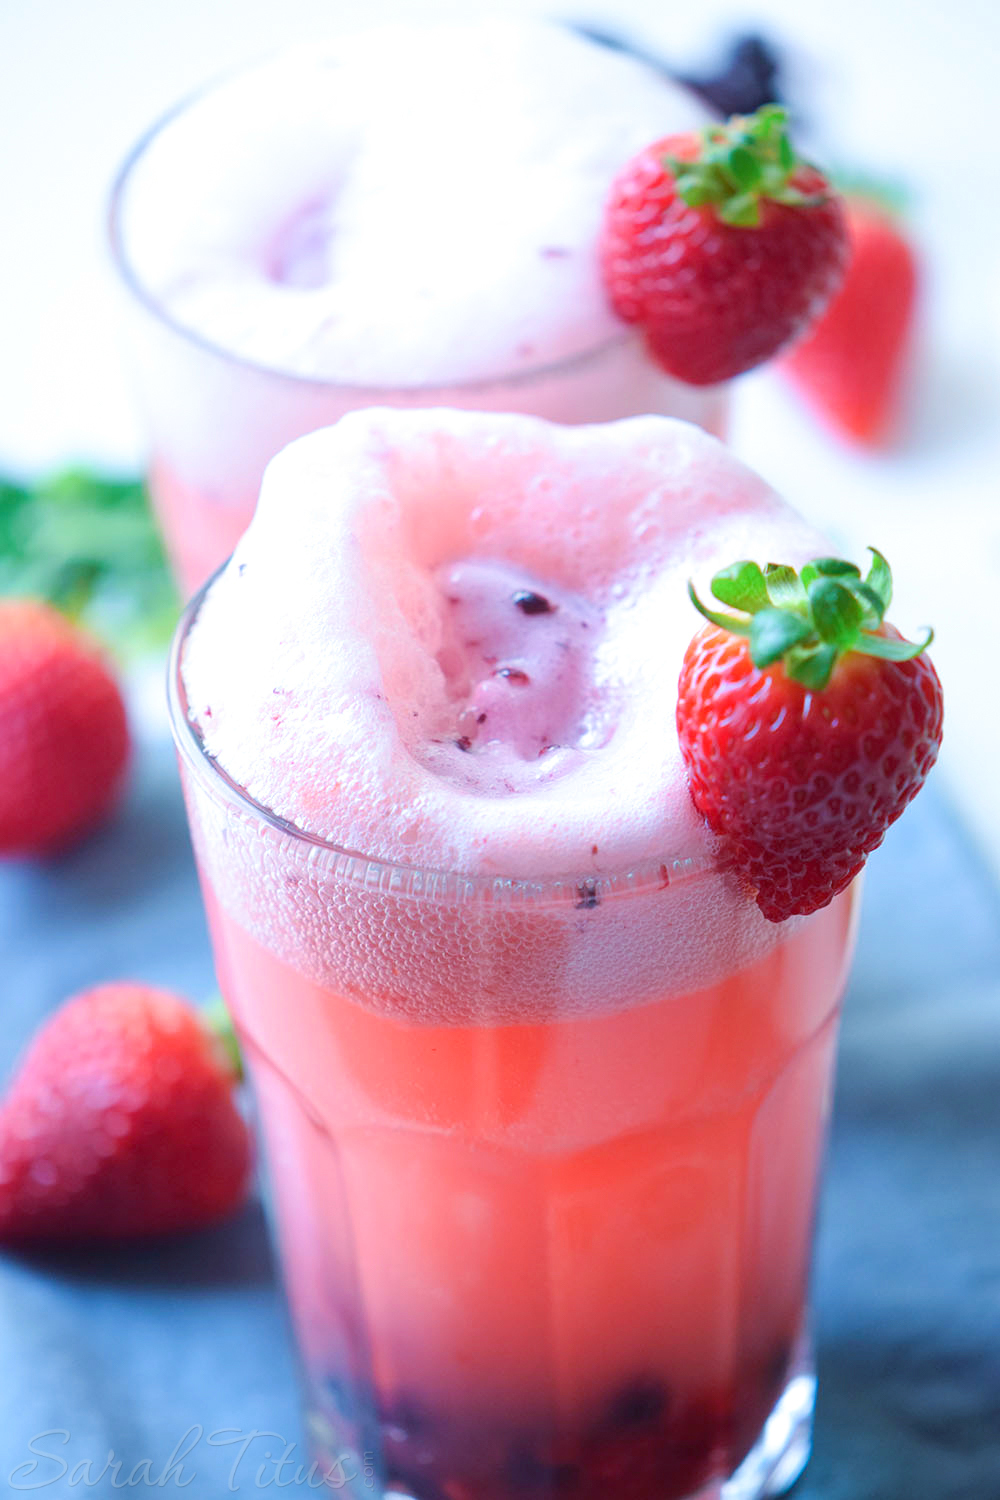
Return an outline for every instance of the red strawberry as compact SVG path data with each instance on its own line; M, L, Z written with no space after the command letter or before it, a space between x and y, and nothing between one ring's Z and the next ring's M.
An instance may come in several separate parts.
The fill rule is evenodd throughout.
M696 386L723 381L761 364L801 334L820 314L838 286L847 257L847 234L841 202L820 172L797 159L786 133L784 110L773 105L697 134L670 137L646 149L626 166L612 186L599 254L611 304L622 319L642 325L652 353L669 374Z
M691 597L709 623L689 644L679 682L677 726L693 799L713 830L728 840L735 865L756 888L759 909L772 922L821 908L848 885L922 784L936 758L942 733L942 698L939 680L921 645L908 644L881 622L891 599L891 573L883 557L872 549L874 562L864 582L855 566L837 559L816 559L801 570L741 562L716 575L711 586L716 598L744 612L738 617L713 612Z
M834 424L861 443L876 445L888 436L897 410L908 350L917 294L917 269L914 255L895 218L871 200L859 199L849 202L847 212L851 251L846 276L840 289L809 336L788 354L783 366L792 381Z
M247 1190L251 1153L247 1128L234 1102L232 1066L223 1049L187 1002L168 992L126 982L103 985L75 997L50 1019L36 1037L0 1110L0 1243L148 1236L203 1226L225 1217L241 1204Z
M15 855L48 852L63 848L93 828L108 812L120 788L128 755L129 739L124 706L118 686L95 646L53 609L39 602L0 601L0 855Z

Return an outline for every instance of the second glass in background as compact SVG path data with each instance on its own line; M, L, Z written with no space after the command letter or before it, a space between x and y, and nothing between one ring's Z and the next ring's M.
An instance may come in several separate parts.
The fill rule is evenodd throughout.
M181 107L140 142L122 170L112 201L110 238L124 287L134 377L150 432L152 493L175 571L187 595L226 558L251 517L265 465L289 441L363 406L445 406L528 413L575 425L650 412L686 418L721 436L727 399L722 387L698 389L671 379L648 358L642 338L611 314L600 281L595 244L610 178L634 150L665 133L699 124L706 117L693 96L643 65L556 26L511 21L439 28L416 25L324 44L226 81ZM464 257L447 258L478 154L487 195L471 198ZM477 225L492 203L497 222ZM401 118L406 121L406 150L399 151Z

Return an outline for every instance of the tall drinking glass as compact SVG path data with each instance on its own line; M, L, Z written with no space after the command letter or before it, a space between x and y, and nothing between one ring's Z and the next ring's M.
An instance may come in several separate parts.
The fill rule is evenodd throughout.
M199 597L180 624L171 671L172 718L221 984L234 1015L256 1094L270 1172L273 1216L304 1376L308 1426L320 1465L346 1500L388 1496L427 1500L750 1500L787 1488L808 1457L814 1389L807 1328L810 1245L834 1062L839 1003L852 945L854 890L812 916L788 922L767 953L693 988L678 944L662 938L695 927L723 872L671 854L612 875L537 880L466 876L381 862L305 834L253 802L206 753L187 711L180 666ZM539 954L554 983L539 993ZM524 1015L510 1014L509 996L521 994Z
M187 595L226 558L252 515L265 465L289 441L365 406L444 406L534 414L565 423L596 422L647 412L683 417L720 436L727 400L721 388L696 389L670 378L650 360L641 337L611 316L596 273L596 232L610 177L633 149L703 118L692 97L646 68L559 28L523 21L499 26L381 33L380 54L355 41L350 68L341 61L341 40L301 62L301 93L318 103L290 97L280 61L205 91L154 127L128 157L114 189L109 222L113 254L124 288L127 344L151 443L150 488L178 580ZM511 98L520 101L513 146L496 148L496 174L511 191L514 247L502 252L473 242L468 276L433 264L435 245L455 237L442 186L449 169L414 131L440 129L447 140L475 130L503 143L490 116L510 117ZM396 135L387 172L415 177L418 199L384 230L398 250L388 271L337 261L337 231L322 220L354 170L342 164L362 136L361 160L392 109L404 116L407 148ZM356 366L358 337L322 301L327 283L368 299L376 276L390 280L418 253L433 262L405 305L382 308L377 296L363 340L373 379L338 378ZM379 223L389 183L376 176L355 219ZM553 143L589 131L594 142L583 164L554 152ZM515 186L549 156L556 160L546 190ZM439 66L408 106L391 98ZM384 76L391 81L384 109L366 101ZM371 88L350 94L362 65L371 69ZM440 340L448 351L443 365L425 353ZM551 209L570 179L571 207ZM451 72L435 59L455 48ZM447 367L448 379L416 374ZM422 251L412 247L417 226L423 228Z

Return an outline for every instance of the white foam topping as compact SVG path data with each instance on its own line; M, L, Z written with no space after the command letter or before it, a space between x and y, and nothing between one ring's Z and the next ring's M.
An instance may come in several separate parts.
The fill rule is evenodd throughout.
M144 285L182 325L249 360L296 374L384 387L485 379L557 361L623 335L601 287L595 249L605 197L615 172L638 149L661 136L700 124L705 118L692 96L638 61L586 41L568 29L530 20L499 20L469 24L399 25L351 35L279 58L206 93L182 111L154 138L130 178L122 207L126 255Z
M254 521L202 606L185 649L184 674L190 707L209 752L252 797L305 831L382 860L466 873L525 876L612 871L660 857L708 857L712 842L687 793L675 727L676 687L683 651L699 623L685 585L742 555L798 562L821 544L763 482L700 429L652 416L595 427L561 428L533 418L466 413L360 411L290 446L269 465Z
M536 418L446 411L366 410L292 444L269 465L254 521L201 605L182 656L186 695L208 752L250 796L297 827L361 857L291 837L228 802L199 760L189 805L202 870L217 899L256 940L321 987L418 1022L514 1023L620 1008L725 982L765 956L799 922L768 924L739 880L726 872L687 791L674 722L680 657L699 623L685 592L689 574L706 590L711 572L741 556L798 562L827 548L760 480L700 429L656 416L564 429Z

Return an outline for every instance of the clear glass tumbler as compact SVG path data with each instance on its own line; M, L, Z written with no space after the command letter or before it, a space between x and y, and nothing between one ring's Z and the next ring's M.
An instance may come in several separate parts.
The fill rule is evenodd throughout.
M808 1457L814 1389L806 1326L812 1227L832 1082L839 1007L852 945L855 892L784 928L762 956L734 961L722 934L716 968L693 985L677 936L701 927L722 871L671 855L611 876L555 879L477 878L383 863L304 834L250 800L205 753L187 713L179 667L197 598L180 624L171 671L172 717L221 985L235 1018L256 1096L269 1170L273 1217L303 1369L308 1426L320 1468L342 1496L434 1500L749 1500L787 1488Z
M141 244L149 241L135 231L151 208L141 189L150 154L163 134L195 104L196 98L155 126L127 158L114 188L109 214L112 254L125 290L125 333L136 390L144 412L151 443L150 488L169 554L185 597L226 559L251 518L266 463L292 439L333 422L350 410L373 406L416 407L442 406L533 414L564 423L598 422L645 413L685 417L721 437L728 395L724 387L694 388L672 379L648 358L641 336L623 326L619 336L565 360L453 385L360 386L302 377L280 368L253 363L179 323L153 289Z

